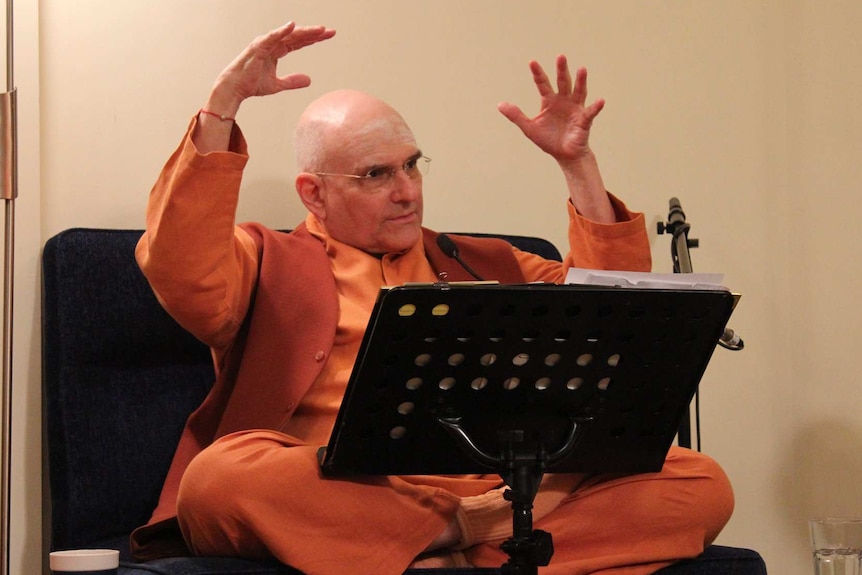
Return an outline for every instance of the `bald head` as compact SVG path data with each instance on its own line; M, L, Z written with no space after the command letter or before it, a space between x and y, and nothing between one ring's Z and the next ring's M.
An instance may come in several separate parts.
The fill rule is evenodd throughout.
M421 154L411 131L402 117L391 106L365 93L352 90L341 90L323 95L307 107L297 125L295 144L299 172L296 177L296 189L303 203L331 238L366 252L376 254L407 251L420 240L423 206L421 173L413 167Z
M415 138L401 115L393 108L384 102L364 92L353 90L339 90L325 94L311 103L302 114L297 125L294 143L298 170L309 172L349 170L350 158L360 158L373 152L376 145L394 143L415 145Z

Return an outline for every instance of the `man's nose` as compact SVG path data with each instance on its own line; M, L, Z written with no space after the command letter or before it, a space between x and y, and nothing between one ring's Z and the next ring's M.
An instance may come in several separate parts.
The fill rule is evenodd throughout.
M392 188L390 197L393 202L399 202L414 201L420 197L422 192L422 181L421 176L417 178L412 178L403 170L398 170L395 174L392 181Z

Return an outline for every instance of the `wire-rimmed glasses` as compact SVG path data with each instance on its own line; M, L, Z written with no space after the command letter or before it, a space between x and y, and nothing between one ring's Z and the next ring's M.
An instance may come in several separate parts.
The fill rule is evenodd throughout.
M410 158L402 166L379 166L372 168L364 174L352 174L321 172L313 172L318 176L344 177L353 179L370 191L376 191L388 188L395 178L399 171L403 171L412 180L419 179L428 173L430 166L431 158L421 155L417 155Z

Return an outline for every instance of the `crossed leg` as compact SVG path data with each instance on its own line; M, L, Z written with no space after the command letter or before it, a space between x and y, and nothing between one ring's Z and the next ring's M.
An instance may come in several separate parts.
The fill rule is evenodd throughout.
M226 436L202 452L187 469L181 484L178 502L179 523L189 546L196 554L256 558L273 557L310 575L340 573L347 575L399 575L451 525L464 498L481 498L501 484L498 476L444 477L363 477L344 480L321 477L315 447L299 445L286 435L267 431L251 431ZM732 513L733 497L728 479L713 459L688 450L673 447L661 472L613 478L597 477L580 483L576 490L562 495L552 509L535 521L535 527L553 533L555 552L550 565L539 570L542 575L574 575L585 573L638 575L650 573L673 561L696 556L715 538ZM483 567L498 567L508 559L500 549L500 528L488 530L490 540L477 540L462 552L471 565Z

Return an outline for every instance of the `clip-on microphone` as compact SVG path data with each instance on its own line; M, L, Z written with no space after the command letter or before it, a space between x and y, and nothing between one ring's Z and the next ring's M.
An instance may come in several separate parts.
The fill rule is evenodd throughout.
M436 242L438 246L445 255L454 259L472 276L479 281L486 281L481 277L475 271L460 258L459 252L456 243L447 235L442 233L438 235Z

